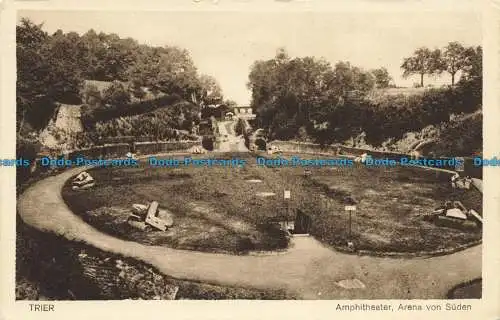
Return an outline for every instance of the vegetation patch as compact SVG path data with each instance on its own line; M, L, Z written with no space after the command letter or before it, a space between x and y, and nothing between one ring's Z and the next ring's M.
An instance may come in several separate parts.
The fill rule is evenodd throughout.
M164 275L148 264L132 259L108 253L81 243L71 242L55 235L40 232L26 225L18 218L16 244L16 300L120 300L124 299L145 300L195 299L199 300L226 299L248 299L271 300L295 299L293 295L281 290L259 290L251 288L230 287L192 281L179 280Z
M241 254L251 251L280 250L288 247L288 239L285 233L263 226L269 219L300 211L312 218L312 225L309 233L326 244L345 248L349 233L348 216L344 210L346 198L354 198L357 202L357 209L352 216L352 237L358 250L405 253L438 251L459 248L482 239L481 228L463 229L437 225L424 217L448 200L459 200L467 207L482 213L482 195L476 190L452 190L449 180L449 174L417 168L396 167L386 168L369 168L356 163L354 167L338 167L336 171L329 168L311 168L309 175L304 175L304 169L299 167L266 168L254 166L249 155L237 154L247 160L247 166L237 169L230 169L223 167L202 168L182 167L174 169L148 167L143 161L138 168L97 168L90 171L97 183L94 188L81 192L71 190L69 183L64 187L63 198L74 212L99 229L124 239L182 249ZM125 223L128 211L134 203L147 203L158 200L160 206L169 209L174 215L174 226L166 232L146 232L134 229ZM283 189L291 191L291 198L287 205L282 198ZM274 192L274 197L257 197L258 192ZM249 178L260 178L261 183L245 183Z

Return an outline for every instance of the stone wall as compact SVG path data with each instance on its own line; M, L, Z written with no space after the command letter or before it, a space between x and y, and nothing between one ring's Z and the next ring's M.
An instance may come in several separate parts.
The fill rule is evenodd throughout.
M38 154L30 169L31 173L29 179L36 177L44 173L55 170L57 171L65 169L63 168L51 168L48 166L39 166L42 157L59 158L57 159L63 158L73 160L82 157L89 159L104 159L125 158L128 152L133 152L141 155L154 154L169 152L180 152L187 151L194 146L201 146L201 141L175 141L173 142L138 142L130 144L126 143L110 144L66 152L62 154L50 153Z
M402 157L410 157L410 155L404 153L388 152L377 151L373 150L349 147L338 145L328 145L322 146L318 144L276 140L274 141L268 142L268 145L278 147L282 152L293 153L317 154L337 156L345 155L348 156L359 156L366 153L375 158L381 158L398 159ZM482 168L473 166L473 157L464 157L465 166L463 175L468 175L477 178L482 179ZM445 169L454 170L454 167L444 168ZM442 158L446 160L450 158Z
M133 144L132 149L135 153L143 155L148 154L155 154L174 151L187 151L191 148L195 146L201 146L201 141L176 141L172 142L137 142Z
M131 146L126 143L120 143L118 144L106 144L102 146L98 146L90 148L83 149L70 152L67 156L70 159L74 159L78 157L85 157L91 159L119 158L123 158L127 153L131 151Z

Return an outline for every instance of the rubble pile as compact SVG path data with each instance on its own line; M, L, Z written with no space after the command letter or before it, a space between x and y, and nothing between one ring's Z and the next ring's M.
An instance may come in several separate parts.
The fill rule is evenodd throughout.
M154 228L161 231L165 231L173 225L173 221L172 216L167 210L162 210L158 208L158 202L152 201L149 206L141 204L132 204L132 212L127 220L128 224L138 229L145 231Z
M457 189L464 189L469 190L472 183L472 179L470 176L462 177L457 173L451 177L451 182L452 188Z
M94 186L95 185L95 181L93 177L88 173L84 171L85 172L82 172L73 179L72 184L72 189L75 190L83 190L88 189Z
M459 201L446 201L442 207L438 208L432 212L428 217L431 220L453 226L453 225L461 227L480 227L482 224L482 218L476 211L472 209L468 209Z

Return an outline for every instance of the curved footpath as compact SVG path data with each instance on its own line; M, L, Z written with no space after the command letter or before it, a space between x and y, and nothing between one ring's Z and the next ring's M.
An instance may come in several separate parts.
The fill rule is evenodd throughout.
M311 237L296 237L292 239L292 246L286 253L278 255L260 255L239 256L179 250L164 247L143 245L135 242L125 241L100 232L86 223L69 209L62 199L61 191L64 184L68 179L89 167L78 167L38 182L25 191L18 199L18 211L23 221L36 229L61 235L70 240L80 241L106 251L138 259L154 266L167 275L177 278L194 280L225 285L252 287L265 289L274 288L286 289L305 299L438 299L445 298L448 290L460 283L481 277L482 245L476 246L450 255L430 258L396 259L351 255L337 252L327 248ZM362 289L345 289L336 284L340 280L357 278L366 286Z

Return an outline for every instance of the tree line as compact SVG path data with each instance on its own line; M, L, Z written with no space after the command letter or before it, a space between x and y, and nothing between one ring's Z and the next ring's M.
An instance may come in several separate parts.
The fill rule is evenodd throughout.
M312 57L290 58L285 49L279 49L274 59L254 61L249 76L248 88L253 92L251 104L257 115L256 124L267 131L270 139L290 140L288 139L311 140L322 143L342 142L365 133L368 142L375 146L381 145L384 140L400 137L406 132L421 129L429 125L440 123L449 119L450 114L474 111L480 107L482 91L481 47L453 51L469 57L458 63L449 50L445 50L440 59L440 67L444 69L445 61L449 61L445 70L455 75L459 70L462 76L457 84L451 87L427 90L421 94L406 96L402 94L393 96L383 95L373 99L374 89L391 87L392 80L385 67L374 70L364 70L345 61L338 62L332 66L328 61ZM402 66L403 74L407 76L417 72L423 72L415 61L421 58L419 48L412 57L404 59ZM425 62L427 73L434 69L428 66L436 62ZM457 43L450 43L449 48L457 48ZM439 54L435 53L429 57L436 60Z
M159 93L178 96L199 106L223 103L223 94L218 82L211 76L200 74L187 50L173 46L153 46L142 44L131 38L121 38L115 34L98 33L92 29L82 35L75 32L64 33L61 29L50 35L43 28L43 24L37 25L27 19L22 19L16 27L17 83L17 123L19 132L26 124L27 130L42 129L55 109L55 102L74 104L86 104L93 108L113 108L142 100L146 94L143 88L147 88L155 95ZM83 80L94 80L114 82L103 92L92 86L82 87Z
M451 86L455 85L457 73L461 73L465 78L478 77L482 75L482 47L467 47L455 41L450 43L442 49L436 49L432 50L426 47L421 47L415 50L412 56L405 58L401 66L404 71L402 76L407 77L415 74L420 76L420 86L424 87L424 75L438 75L447 72L451 77Z

